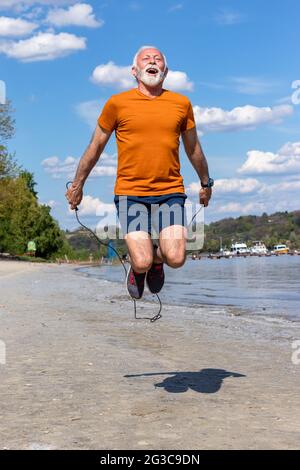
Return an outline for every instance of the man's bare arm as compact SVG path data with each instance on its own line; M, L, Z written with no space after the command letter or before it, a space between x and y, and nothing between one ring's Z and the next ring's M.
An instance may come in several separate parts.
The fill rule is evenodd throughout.
M75 177L74 183L84 185L85 181L99 159L102 152L103 152L104 148L110 137L111 133L97 125L90 142L81 159L78 166Z
M209 176L208 167L207 161L198 138L196 129L195 127L182 133L182 138L185 150L187 155L198 175L200 180L203 184L207 184Z
M83 187L86 180L88 176L96 164L100 157L100 156L104 149L106 144L111 136L111 132L105 130L98 125L97 125L90 142L81 159L78 166L74 180L72 184L67 191L66 196L72 209L75 209L82 199L83 195Z
M193 166L197 173L202 184L207 184L209 179L209 173L207 161L198 138L197 134L196 127L186 131L187 132L182 133L182 138L185 150L188 157ZM211 196L211 188L200 188L200 202L206 206L208 205L209 200Z

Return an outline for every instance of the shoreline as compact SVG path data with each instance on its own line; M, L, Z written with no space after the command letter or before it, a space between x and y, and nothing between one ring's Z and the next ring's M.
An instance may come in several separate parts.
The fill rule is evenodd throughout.
M0 397L2 405L0 413L0 448L15 449L277 449L298 449L300 440L299 409L300 366L292 362L292 342L300 339L299 325L231 315L223 306L214 308L164 305L161 319L154 323L133 319L133 305L120 284L88 277L79 273L77 266L48 264L6 264L0 262L0 340L6 345L6 364L0 364ZM155 313L156 304L139 300L138 315L146 317Z
M184 302L177 301L173 303L169 301L164 300L163 305L183 307L184 308L190 308L223 309L229 310L234 316L246 318L258 318L267 322L274 320L283 324L295 324L300 326L300 318L288 317L281 314L281 315L275 312L268 314L258 312L250 307L242 306L238 306L233 304L205 303L206 302L193 303L188 301ZM105 277L101 278L87 272L82 271L87 268L102 267L101 265L91 266L87 265L85 266L78 266L74 269L79 274L99 281L103 280L114 285L123 287L125 294L125 279L119 281L111 280ZM154 299L150 299L152 294L148 291L144 295L142 301L148 303L152 303ZM105 264L104 267L108 267ZM262 311L263 307L261 307Z

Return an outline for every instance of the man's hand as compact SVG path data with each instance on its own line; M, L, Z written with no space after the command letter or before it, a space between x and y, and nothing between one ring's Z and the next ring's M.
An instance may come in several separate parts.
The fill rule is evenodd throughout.
M81 184L73 182L71 186L68 189L65 195L70 205L70 208L73 210L77 208L81 201L83 196L83 188Z
M205 208L206 207L207 207L212 194L212 188L201 188L199 194L200 204L203 204Z

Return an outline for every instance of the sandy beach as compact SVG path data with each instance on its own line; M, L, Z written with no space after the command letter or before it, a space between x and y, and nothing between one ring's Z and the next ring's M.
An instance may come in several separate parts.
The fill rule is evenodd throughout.
M132 303L127 296L123 285L95 279L80 273L75 266L0 261L0 394L0 449L296 449L300 448L300 365L292 363L292 342L300 339L300 324L280 319L249 316L220 306L189 307L164 305L162 318L154 323L144 320L134 320ZM154 297L153 302L139 301L137 310L141 316L150 316L158 310Z

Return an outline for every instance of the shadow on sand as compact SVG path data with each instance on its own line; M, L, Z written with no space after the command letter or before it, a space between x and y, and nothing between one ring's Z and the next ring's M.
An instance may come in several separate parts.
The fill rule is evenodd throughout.
M247 376L239 373L227 371L223 369L208 369L203 369L197 372L173 372L151 373L132 375L126 375L123 377L129 378L171 375L171 377L165 378L162 382L154 384L154 386L163 388L170 393L182 393L187 391L190 389L199 393L215 393L219 391L225 378L232 377L238 378Z

